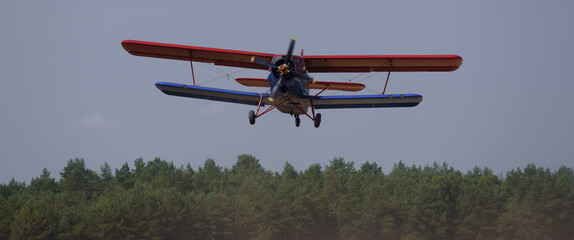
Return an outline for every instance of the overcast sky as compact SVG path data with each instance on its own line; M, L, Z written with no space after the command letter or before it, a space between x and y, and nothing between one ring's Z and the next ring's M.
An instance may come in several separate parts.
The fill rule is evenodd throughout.
M400 159L408 165L424 165L444 162L464 172L476 166L491 168L498 174L532 163L555 170L562 166L574 167L574 116L573 112L574 64L574 1L568 1L289 1L0 1L0 182L8 182L11 178L28 183L46 167L57 178L69 158L84 158L88 167L96 172L105 161L115 169L140 157L147 161L159 157L179 165L189 164L196 169L211 157L222 167L231 167L240 153L254 154L266 169L280 172L287 160L298 170L304 170L312 163L326 165L336 156L355 163L357 168L366 161L377 162L387 174ZM386 93L419 93L425 98L416 108L380 109L320 110L323 120L320 128L314 129L311 119L303 118L297 129L291 116L274 111L258 119L254 127L248 124L248 112L252 106L166 96L154 87L154 83L160 81L191 83L189 62L137 57L126 53L121 46L121 40L129 39L281 54L285 52L291 37L297 37L296 54L303 48L305 55L357 54L458 54L465 60L456 72L426 73L393 73ZM196 63L195 68L197 82L205 82L222 76L206 64ZM244 90L230 79L220 78L202 86ZM382 91L386 74L377 74L363 82L372 90ZM338 81L357 76L352 74L314 74L321 81ZM265 78L268 72L249 70L231 76ZM231 73L241 69L218 67L225 72ZM372 94L368 89L360 94Z

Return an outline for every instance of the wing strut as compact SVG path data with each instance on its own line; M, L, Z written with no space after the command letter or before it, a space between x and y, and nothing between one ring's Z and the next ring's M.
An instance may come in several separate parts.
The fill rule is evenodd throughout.
M283 98L282 101L278 102L274 104L273 104L259 114L260 108L260 107L264 105L263 102L263 95L260 95L260 98L257 109L254 115L255 118L257 118L265 114L274 109L279 105L287 101L286 100L285 98Z
M192 55L192 51L190 49L189 53L190 59L189 58L191 69L193 83L193 86L196 86L194 74L193 63Z
M315 98L320 94L322 93L329 88L329 85L326 85L325 88L324 88L313 97L314 98Z
M392 65L392 61L391 59L389 70L386 81L382 94L383 95L385 94L388 82L390 77L390 72L391 74L393 63Z

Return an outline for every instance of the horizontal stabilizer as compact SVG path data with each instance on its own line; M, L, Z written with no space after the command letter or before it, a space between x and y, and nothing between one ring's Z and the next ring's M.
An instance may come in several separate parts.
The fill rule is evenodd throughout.
M270 85L269 82L265 79L259 78L236 78L235 80L239 83L245 86L252 87L268 87L269 89Z
M309 89L319 89L347 91L359 91L364 89L365 85L360 83L344 82L335 82L319 81L315 81L309 84ZM241 84L245 86L254 87L270 87L269 83L266 79L258 78L237 78L236 81Z
M318 81L313 82L315 83L310 83L309 86L310 89L324 89L331 90L350 91L359 91L364 89L365 85L360 83L344 82L336 82Z

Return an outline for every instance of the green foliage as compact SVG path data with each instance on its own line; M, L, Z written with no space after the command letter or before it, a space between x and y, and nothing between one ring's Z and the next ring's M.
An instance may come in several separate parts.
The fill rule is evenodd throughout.
M119 170L117 168L115 171L115 180L119 186L120 186L126 189L132 188L134 184L134 176L132 176L132 172L129 167L128 163L126 161Z
M497 235L497 226L496 221L502 206L504 200L500 194L501 188L500 184L501 182L488 168L482 169L475 167L472 172L468 172L461 187L457 203L456 210L459 217L454 221L457 226L457 235L467 239L494 239Z
M8 239L9 236L11 231L11 226L10 226L13 220L13 210L12 212L8 203L4 197L0 197L0 239Z
M353 162L348 162L341 158L335 158L325 167L315 163L299 173L287 162L281 173L266 171L255 156L245 154L237 157L237 162L230 170L217 165L213 159L209 159L195 171L190 165L177 167L172 163L156 158L148 162L136 158L132 168L126 163L114 172L106 162L98 173L86 168L84 159L70 159L60 174L62 180L56 181L45 168L39 178L32 179L29 186L13 179L7 184L0 184L0 239L570 239L574 232L574 170L564 166L554 172L529 164L523 169L510 170L505 177L497 177L490 169L477 167L463 175L445 163L426 166L407 166L400 160L387 175L375 162L366 162L356 169Z
M53 194L43 193L33 198L29 198L15 214L11 229L10 239L53 239L57 236L59 219L60 215L58 209L57 203Z
M54 193L58 190L57 184L54 178L51 177L51 173L45 168L44 168L40 177L38 178L34 178L31 180L30 189L31 190L35 192L45 191Z
M106 161L100 168L100 176L103 182L106 183L111 182L109 181L113 180L113 176L111 168Z
M97 192L101 190L100 179L99 175L95 172L91 170L86 168L83 158L82 160L77 158L73 160L71 158L60 174L61 176L60 184L59 185L62 190L68 192L73 192L85 194L88 198L92 198Z
M8 185L2 184L0 186L0 195L5 198L7 198L11 196L12 195L20 193L26 189L26 184L23 182L19 182L12 178Z

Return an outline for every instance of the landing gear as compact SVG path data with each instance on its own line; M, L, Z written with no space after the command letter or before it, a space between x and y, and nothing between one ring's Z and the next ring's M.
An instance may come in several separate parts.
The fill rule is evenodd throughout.
M252 110L250 110L249 113L249 123L252 125L256 124L255 123L256 116L255 118L255 112Z
M296 112L293 108L289 113L295 117L295 127L299 127L301 122L300 117L301 113L308 117L314 121L314 127L319 128L321 121L321 113L316 113L314 108L312 98L310 101L311 113L308 113L307 110L299 106L299 103L293 101L288 97L283 97L280 102L275 103L269 107L261 113L259 111L262 105L263 101L263 97L261 97L256 111L250 110L249 113L249 124L254 125L257 118L270 111L278 106L283 106L287 101L291 105L295 107L295 108L300 111Z
M295 126L298 127L300 126L300 120L299 115L296 115L295 118Z

